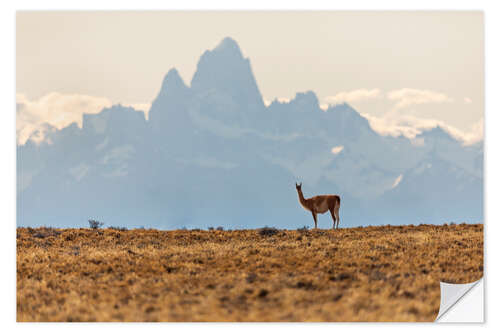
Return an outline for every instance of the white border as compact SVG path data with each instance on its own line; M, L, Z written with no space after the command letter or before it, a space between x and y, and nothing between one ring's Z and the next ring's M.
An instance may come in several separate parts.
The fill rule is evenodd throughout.
M500 307L498 301L498 278L498 267L494 259L490 260L488 254L498 253L499 248L496 239L500 222L495 198L500 198L498 189L500 165L497 152L500 132L497 128L500 123L498 99L500 83L498 30L500 32L500 18L497 1L450 1L440 0L400 1L394 0L362 1L351 0L336 3L316 0L301 1L297 0L288 1L258 0L250 1L210 0L212 1L191 0L165 2L144 0L138 1L125 0L118 2L90 0L67 1L57 0L33 1L2 1L0 15L2 49L0 53L1 77L0 93L2 98L0 139L2 150L1 177L2 221L2 253L5 260L1 286L3 287L1 315L2 326L13 326L6 329L46 331L67 331L69 324L15 324L16 306L15 251L15 80L15 10L146 10L173 9L192 10L196 9L269 10L450 10L480 10L485 12L486 64L486 94L485 133L486 137L485 170L485 276L486 293L485 315L486 325L432 324L419 325L415 324L314 324L314 330L323 331L341 330L352 331L353 327L361 329L369 329L370 333L393 331L399 333L402 329L412 331L449 329L469 332L480 328L498 326L499 320L495 314ZM133 332L142 327L152 330L164 331L174 329L217 332L238 330L244 332L278 329L277 324L210 324L201 326L197 324L83 324L71 326L71 330L82 331L111 328L126 332ZM304 324L280 324L287 326L278 328L297 332L310 328Z

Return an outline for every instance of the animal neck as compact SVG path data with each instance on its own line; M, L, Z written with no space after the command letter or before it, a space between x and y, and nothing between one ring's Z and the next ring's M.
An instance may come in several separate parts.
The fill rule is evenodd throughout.
M306 199L305 199L301 190L297 190L299 199L299 201L304 207L306 204Z

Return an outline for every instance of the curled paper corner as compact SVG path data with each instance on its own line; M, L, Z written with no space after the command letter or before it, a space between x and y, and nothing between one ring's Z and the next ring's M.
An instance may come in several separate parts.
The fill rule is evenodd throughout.
M483 322L483 309L482 305L483 299L483 277L475 282L463 284L449 284L451 283L440 282L441 299L439 312L435 320L437 322ZM475 310L476 314L473 319L466 318L458 316L453 316L458 319L446 318L443 317L451 317L449 314L450 310L455 309L458 304L465 300L467 294L478 285L482 288L474 295L473 304L468 304L471 306L464 305L468 308L464 308L463 304L458 312L464 312L462 311L470 312L470 310ZM481 308L477 308L479 304Z

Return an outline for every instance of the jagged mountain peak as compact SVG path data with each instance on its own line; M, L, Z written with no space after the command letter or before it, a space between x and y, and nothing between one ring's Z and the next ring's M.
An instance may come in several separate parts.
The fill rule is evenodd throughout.
M174 67L167 72L167 73L164 79L163 83L173 82L178 83L184 83L182 79L179 74L178 70Z
M243 58L240 47L236 41L230 37L225 37L215 48L212 52L225 55L228 56L232 55L233 56L238 56L241 58Z
M200 90L206 88L209 83L218 83L219 85L223 83L222 79L226 80L232 78L236 80L241 79L242 76L248 76L249 73L253 80L253 76L249 64L249 60L244 58L238 45L234 40L229 37L225 37L214 49L205 51L200 58L197 65L197 69L191 81L191 87L196 90Z
M197 65L197 69L191 81L191 89L199 95L209 92L218 96L225 96L231 98L232 103L236 103L244 110L254 111L265 109L264 104L254 76L251 67L250 62L248 58L244 58L238 45L233 39L226 37L216 48L207 51L201 56Z
M160 91L156 98L153 102L149 111L149 121L156 130L160 130L170 122L169 126L181 126L178 124L172 124L175 118L175 114L179 115L186 112L185 108L189 100L189 96L191 95L191 89L185 84L176 68L171 68L164 77Z
M305 110L309 109L310 110L315 110L319 109L319 101L316 95L313 91L308 91L304 92L297 92L294 99L290 101L290 104L295 105L304 109Z
M337 104L332 104L328 105L327 113L329 111L342 111L357 112L351 105L345 102Z
M309 179L310 193L339 193L345 199L342 212L346 226L370 223L401 223L417 217L440 223L441 219L461 215L482 219L482 146L464 147L439 137L449 137L447 130L440 127L425 131L421 135L428 135L433 146L418 146L404 140L381 136L372 130L367 119L346 103L331 106L324 112L320 109L318 98L313 91L298 92L289 102L275 100L266 111L248 59L244 58L237 43L232 38L226 38L201 57L190 88L186 85L174 67L163 78L161 89L150 110L147 123L143 112L119 105L103 109L99 114L84 114L81 131L75 124L59 130L48 127L53 144L36 145L33 140L18 148L18 225L31 225L56 222L63 226L77 226L86 219L88 212L101 215L107 223L123 223L129 227L138 222L157 227L174 228L187 224L198 227L215 220L234 226L236 222L247 227L268 223L287 228L303 225L303 217L294 192L293 181L297 179ZM447 204L442 204L436 197L448 198ZM418 215L407 209L406 203L410 203ZM423 216L427 211L440 213ZM54 211L59 213L58 219L54 220Z
M281 109L282 106L289 105L298 111L308 111L315 110L319 109L319 101L316 95L313 91L308 91L304 92L297 92L294 98L290 100L283 100L275 98L267 108L273 110L276 108Z
M167 94L171 91L176 92L182 89L186 89L188 88L179 74L178 70L175 68L171 68L167 73L164 78L162 84L159 95Z
M146 121L144 112L137 110L132 107L124 106L120 104L115 104L110 107L104 108L101 112L94 114L83 113L82 130L101 134L114 128L122 129L131 128L139 128L145 125Z
M122 103L116 103L118 104L114 104L110 107L106 107L102 109L103 110L95 115L98 115L108 113L118 114L121 113L137 113L135 112L143 113L143 111L141 111L137 110L130 106L126 106L121 104Z
M441 127L441 126L438 125L434 127L427 130L425 130L416 137L418 138L422 138L434 140L442 140L453 141L457 141L448 131Z

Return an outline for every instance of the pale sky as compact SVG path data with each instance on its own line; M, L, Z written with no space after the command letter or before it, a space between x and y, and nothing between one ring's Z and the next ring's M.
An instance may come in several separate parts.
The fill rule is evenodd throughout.
M416 131L439 124L466 141L476 141L483 136L484 102L484 47L483 16L482 12L348 12L316 12L312 11L282 12L132 12L18 12L16 19L16 84L18 108L16 129L19 136L26 136L46 121L59 128L81 118L81 112L93 113L113 103L129 104L145 111L158 93L163 77L170 68L176 67L187 85L191 80L199 58L205 50L213 48L227 35L237 41L245 57L249 58L260 90L265 100L293 98L296 92L315 91L322 105L348 102L371 121L372 127L383 134L402 134L410 136Z

